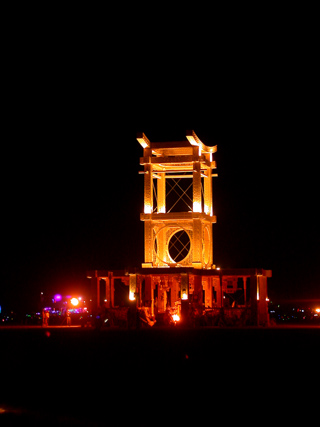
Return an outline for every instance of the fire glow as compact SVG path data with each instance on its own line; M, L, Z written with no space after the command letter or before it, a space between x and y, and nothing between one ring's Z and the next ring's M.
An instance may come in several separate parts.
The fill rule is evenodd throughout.
M173 321L176 322L180 321L180 316L176 314L175 313L172 317Z

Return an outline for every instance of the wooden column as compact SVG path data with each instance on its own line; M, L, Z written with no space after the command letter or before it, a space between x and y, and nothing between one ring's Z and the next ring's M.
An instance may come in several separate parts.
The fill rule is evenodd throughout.
M201 198L202 200L201 193L201 175L200 162L196 161L198 162L193 162L193 212L202 212L202 207Z

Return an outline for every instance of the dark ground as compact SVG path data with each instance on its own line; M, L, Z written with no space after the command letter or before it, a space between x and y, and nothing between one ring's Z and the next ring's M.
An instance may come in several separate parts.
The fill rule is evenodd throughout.
M320 382L319 366L320 328L278 328L265 329L175 329L111 330L98 331L76 328L36 328L0 328L0 358L1 368L0 425L11 425L15 422L49 425L108 425L133 423L138 421L138 425L152 425L155 421L171 425L194 419L199 422L221 416L230 421L245 418L254 424L263 420L273 422L274 418L289 425L289 420L301 415L305 423L314 417Z

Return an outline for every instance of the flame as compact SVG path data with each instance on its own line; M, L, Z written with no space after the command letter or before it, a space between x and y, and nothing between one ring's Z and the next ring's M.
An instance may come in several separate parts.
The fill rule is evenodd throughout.
M172 316L173 321L175 322L180 321L180 319L179 315L175 314Z

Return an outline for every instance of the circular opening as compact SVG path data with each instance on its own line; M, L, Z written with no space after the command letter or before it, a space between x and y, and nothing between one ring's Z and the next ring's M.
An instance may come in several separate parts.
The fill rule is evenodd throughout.
M190 250L190 239L188 233L184 230L179 230L171 236L171 237L168 244L168 251L171 258L175 263L178 263L185 259L188 255Z

